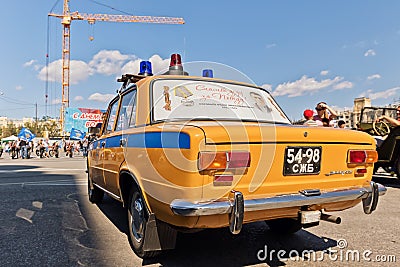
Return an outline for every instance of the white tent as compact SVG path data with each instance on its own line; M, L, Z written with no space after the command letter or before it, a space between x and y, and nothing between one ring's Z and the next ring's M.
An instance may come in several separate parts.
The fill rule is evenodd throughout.
M13 135L10 136L2 139L1 138L1 142L3 142L14 141L18 139L18 137Z

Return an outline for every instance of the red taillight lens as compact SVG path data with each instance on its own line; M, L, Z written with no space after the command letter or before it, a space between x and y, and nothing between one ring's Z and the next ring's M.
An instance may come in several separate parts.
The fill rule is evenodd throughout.
M356 174L363 174L367 173L367 169L363 168L364 169L358 169L356 170Z
M198 160L198 167L200 171L209 170L221 170L250 167L250 152L200 152Z
M348 157L348 163L358 164L367 163L373 163L377 161L378 159L378 155L376 151L374 150L349 150Z
M250 153L248 152L228 152L229 169L230 168L240 168L249 167L250 165Z
M366 160L367 156L365 151L363 150L350 150L349 153L349 158L348 163L364 163Z

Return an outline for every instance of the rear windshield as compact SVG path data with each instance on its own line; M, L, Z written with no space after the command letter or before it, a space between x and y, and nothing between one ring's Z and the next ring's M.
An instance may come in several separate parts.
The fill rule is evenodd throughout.
M187 80L164 79L154 81L152 85L153 117L154 121L179 120L210 120L249 121L253 121L277 123L291 123L286 116L268 92L260 88L235 84L197 80Z

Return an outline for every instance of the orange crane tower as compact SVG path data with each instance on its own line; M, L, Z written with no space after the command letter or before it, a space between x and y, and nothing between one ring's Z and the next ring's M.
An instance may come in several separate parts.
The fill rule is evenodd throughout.
M167 17L142 16L122 15L98 14L91 14L75 12L70 12L69 5L69 0L64 0L63 14L48 13L48 16L60 18L63 26L62 60L62 103L60 113L60 117L62 130L63 134L64 128L65 117L64 119L65 108L69 107L69 92L70 70L70 27L72 20L86 20L89 24L93 24L97 21L122 22L136 22L145 23L168 24L185 24L183 18Z

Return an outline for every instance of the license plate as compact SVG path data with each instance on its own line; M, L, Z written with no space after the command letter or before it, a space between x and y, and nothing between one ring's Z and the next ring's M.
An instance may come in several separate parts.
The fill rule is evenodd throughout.
M320 146L316 147L286 147L285 154L283 174L286 176L293 175L300 175L319 174L320 170L320 165L322 152L322 148Z

